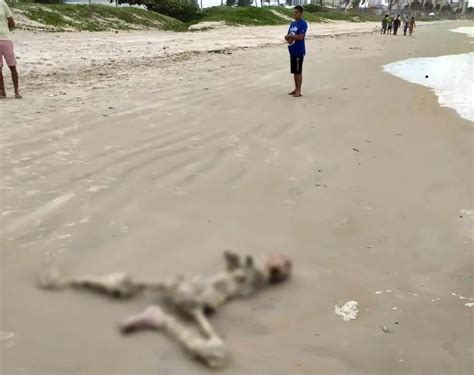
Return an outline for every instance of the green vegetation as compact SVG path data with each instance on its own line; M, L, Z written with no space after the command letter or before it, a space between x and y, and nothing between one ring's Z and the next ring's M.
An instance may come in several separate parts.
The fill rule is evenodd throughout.
M164 30L185 31L189 25L207 21L221 22L231 25L257 26L270 25L284 25L289 23L293 11L284 7L218 7L208 8L200 11L196 8L194 3L184 0L144 0L148 3L137 0L148 7L149 11L134 7L117 7L102 5L40 4L23 2L11 4L16 13L22 15L19 20L20 27L27 28L42 28L58 31L78 30L85 31L130 30L153 28ZM330 20L336 20L356 22L379 20L379 17L365 13L347 12L324 8L317 6L308 6L304 17L310 22L326 22Z
M195 0L118 0L119 4L142 5L148 10L154 11L177 19L184 22L191 22L199 19L201 12Z
M283 17L276 14L269 8L245 7L211 7L213 8L208 8L203 11L199 21L211 21L224 22L230 25L253 25L257 26L264 25L279 25L289 23Z
M231 25L280 25L287 24L292 16L292 10L284 7L266 7L262 8L252 7L214 7L203 10L199 21L217 21L224 22ZM333 10L322 8L322 10L315 11L307 10L304 15L305 19L309 22L325 22L328 20L337 20L355 22L374 21L378 21L380 17L365 13L356 13Z
M185 30L187 26L180 21L171 17L165 16L156 12L150 12L139 8L123 7L117 8L112 6L96 5L78 5L56 4L45 5L41 4L19 3L11 7L31 20L38 22L57 31L77 30L86 31L129 30L148 28L156 28L164 30Z
M332 9L322 7L314 5L305 7L304 17L310 22L324 22L328 20L337 21L359 22L374 21L379 21L380 17L367 12L363 12L351 11L346 12L342 10ZM292 14L292 10L282 7L275 7L274 9L290 18Z

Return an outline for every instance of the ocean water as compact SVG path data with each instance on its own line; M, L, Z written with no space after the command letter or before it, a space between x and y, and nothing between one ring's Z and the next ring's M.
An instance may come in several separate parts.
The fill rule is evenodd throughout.
M455 29L451 29L450 31L460 33L466 34L470 37L474 37L474 27L459 27Z
M426 58L414 58L392 63L384 66L384 71L407 81L428 87L432 89L438 97L438 101L441 106L452 108L463 118L474 122L474 52L469 53Z

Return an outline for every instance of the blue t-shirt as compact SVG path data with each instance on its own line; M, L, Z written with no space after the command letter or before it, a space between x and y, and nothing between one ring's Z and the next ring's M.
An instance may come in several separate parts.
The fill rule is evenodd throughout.
M300 20L292 22L289 27L288 34L293 35L305 35L308 27L306 22L304 19L300 19ZM304 39L300 41L294 41L294 43L288 46L290 55L292 56L299 57L304 56L306 53L305 47L305 43Z

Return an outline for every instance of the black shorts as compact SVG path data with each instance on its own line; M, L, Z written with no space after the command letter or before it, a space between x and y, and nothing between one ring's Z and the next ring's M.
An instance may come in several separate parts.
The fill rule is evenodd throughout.
M291 63L291 74L302 74L304 56L292 56L290 57Z

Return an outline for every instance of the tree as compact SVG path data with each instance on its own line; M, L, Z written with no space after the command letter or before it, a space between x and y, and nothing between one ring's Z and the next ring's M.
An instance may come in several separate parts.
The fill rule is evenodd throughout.
M388 0L388 14L390 14L391 16L392 10L393 8L397 6L398 6L399 2L399 0Z
M416 11L421 11L422 9L422 4L417 0L415 0L411 3L410 8L411 10Z
M433 11L433 4L430 2L426 2L424 5L424 11L427 13L429 13Z

